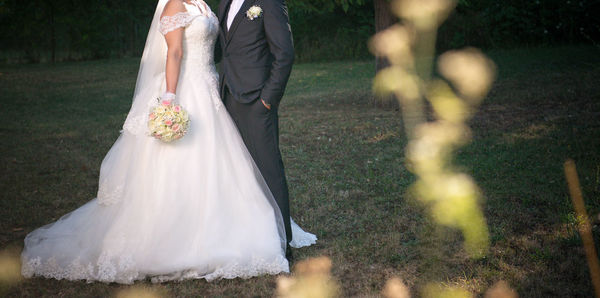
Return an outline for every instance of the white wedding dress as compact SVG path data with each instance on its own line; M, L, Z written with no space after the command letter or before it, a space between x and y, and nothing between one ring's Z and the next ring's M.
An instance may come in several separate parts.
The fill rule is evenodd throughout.
M207 7L186 5L187 11L160 20L160 29L162 33L184 26L184 57L181 64L177 101L188 111L191 121L188 133L180 140L170 143L164 143L139 132L145 125L145 119L130 113L121 134L102 162L98 194L96 198L51 224L40 228L27 235L22 256L22 273L25 277L40 276L59 279L128 283L149 277L155 282L188 279L246 278L264 274L276 274L289 271L289 264L285 257L285 234L280 213L272 196L249 154L234 124L220 100L218 90L218 79L213 60L213 50L218 28L218 19ZM292 246L299 247L314 244L317 237L303 231L294 222ZM164 75L156 80L155 90L164 89Z

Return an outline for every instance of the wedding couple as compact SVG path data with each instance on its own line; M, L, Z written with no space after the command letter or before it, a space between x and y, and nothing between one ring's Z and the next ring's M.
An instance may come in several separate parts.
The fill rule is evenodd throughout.
M129 283L149 277L155 282L188 279L246 278L259 275L289 272L290 247L300 247L315 244L316 236L303 231L290 218L287 184L278 144L278 122L277 109L290 74L293 60L292 39L284 0L221 0L217 17L203 0L159 0L142 57L132 105L121 134L102 162L97 197L53 223L33 231L26 237L22 260L22 272L25 277L38 276L61 279ZM164 100L173 100L185 108L191 120L187 135L172 143L164 143L147 135L148 112L159 96ZM217 75L214 58L221 60L221 73Z

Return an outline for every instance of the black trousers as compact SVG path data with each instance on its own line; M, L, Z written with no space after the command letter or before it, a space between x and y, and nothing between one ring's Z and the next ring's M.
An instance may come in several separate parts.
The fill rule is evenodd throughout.
M273 195L281 211L286 231L287 243L292 240L292 234L290 222L289 199L288 187L285 175L284 167L279 147L279 133L277 109L273 107L270 111L258 100L251 103L240 103L234 99L226 86L223 91L223 101L228 111L235 123L250 153Z

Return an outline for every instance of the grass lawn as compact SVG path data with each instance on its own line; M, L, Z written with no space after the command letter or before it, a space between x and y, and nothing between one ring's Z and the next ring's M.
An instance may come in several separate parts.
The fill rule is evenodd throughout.
M298 259L325 255L333 260L333 276L340 282L343 296L378 296L387 278L399 276L416 292L429 279L463 287L479 295L497 281L505 280L523 297L552 297L592 296L592 288L562 169L565 158L576 160L589 214L595 220L594 235L599 240L600 185L600 50L592 47L547 48L489 52L499 68L499 76L490 94L472 122L473 142L458 152L455 164L474 177L484 194L484 208L491 234L490 254L482 260L469 260L462 250L460 236L454 231L433 227L420 206L405 196L413 178L404 166L403 148L406 143L399 111L384 111L371 106L371 81L374 71L374 62L342 62L296 65L280 110L282 150L289 180L293 218L303 227L319 236L318 245L294 251ZM0 169L0 249L19 247L27 233L44 224L51 222L96 196L100 163L118 135L130 105L139 60L134 58L45 65L0 66ZM152 286L171 296L273 296L277 277L265 276L246 280L194 281L176 282ZM2 293L14 297L60 296L65 297L108 296L128 287L123 285L48 280L36 278L23 281Z

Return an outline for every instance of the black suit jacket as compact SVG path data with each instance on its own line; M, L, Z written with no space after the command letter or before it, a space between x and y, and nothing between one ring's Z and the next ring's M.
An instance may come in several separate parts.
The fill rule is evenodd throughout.
M236 15L230 28L227 30L227 16L231 0L221 0L218 11L218 16L220 23L220 31L215 50L215 60L221 63L220 71L221 97L226 86L235 99L242 103L250 103L260 98L277 108L282 97L291 72L294 56L293 43L287 8L284 0L245 0L239 11ZM262 10L262 15L251 21L245 14L252 6L259 6Z

